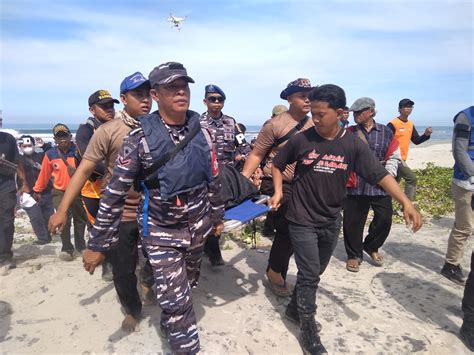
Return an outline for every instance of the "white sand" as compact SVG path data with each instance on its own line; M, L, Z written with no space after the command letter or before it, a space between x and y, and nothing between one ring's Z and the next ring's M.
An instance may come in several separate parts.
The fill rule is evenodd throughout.
M341 239L326 273L323 275L318 294L318 318L323 325L322 340L330 353L393 353L468 354L467 350L457 336L462 314L460 308L463 289L439 275L444 259L448 234L453 221L452 216L426 224L418 234L412 235L401 225L395 225L382 251L385 257L385 265L379 269L364 261L358 274L345 271L345 250ZM25 353L94 354L169 353L169 347L161 341L157 329L161 310L157 306L144 307L143 318L138 332L127 334L119 329L123 316L112 284L100 280L100 269L92 277L85 272L79 259L69 263L59 261L56 256L60 249L60 241L39 247L31 243L34 239L25 217L20 217L17 222L18 227L14 247L17 263L17 269L0 269L0 300L8 304L14 313L4 315L0 303L0 348L2 353L10 354ZM287 300L275 297L264 285L263 279L270 241L264 240L259 250L246 249L232 241L227 243L231 249L222 251L227 265L217 272L210 267L206 259L203 263L200 284L193 292L203 354L301 354L297 339L298 328L282 317ZM431 145L410 150L410 158L416 158L419 162L408 162L413 167L421 167L424 162L432 161L450 167L448 145ZM462 266L467 270L470 255L474 242L472 238L468 241ZM289 275L290 283L296 280L296 268L292 260Z
M408 156L407 163L410 168L415 169L420 169L426 167L426 164L430 162L435 164L436 166L445 167L453 167L454 161L452 154L452 147L451 143L442 143L428 144L427 142L416 146L412 144L409 151Z

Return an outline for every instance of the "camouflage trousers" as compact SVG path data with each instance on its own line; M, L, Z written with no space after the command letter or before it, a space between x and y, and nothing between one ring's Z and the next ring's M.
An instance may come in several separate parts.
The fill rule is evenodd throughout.
M153 271L156 287L157 301L162 311L161 318L161 326L174 353L187 353L194 354L198 352L200 348L196 318L193 308L191 288L197 285L205 240L188 248L177 248L154 245L148 242L147 238L143 238L143 244L146 249Z

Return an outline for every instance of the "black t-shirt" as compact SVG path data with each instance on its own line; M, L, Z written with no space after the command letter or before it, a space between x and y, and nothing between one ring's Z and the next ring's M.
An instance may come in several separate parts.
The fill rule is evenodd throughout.
M15 138L12 135L5 132L0 132L0 158L4 159L12 163L16 164L18 163L19 155ZM15 176L15 172L8 169L0 170L0 192L9 192L16 189Z
M318 227L322 227L331 223L336 219L342 207L343 200L346 196L346 185L350 172L354 171L371 184L375 184L388 174L384 168L376 158L367 145L354 135L342 128L334 140L327 140L320 136L313 127L293 136L274 158L273 163L280 171L284 171L286 165L296 161L295 177L293 181L293 192L286 216L288 220L297 224Z

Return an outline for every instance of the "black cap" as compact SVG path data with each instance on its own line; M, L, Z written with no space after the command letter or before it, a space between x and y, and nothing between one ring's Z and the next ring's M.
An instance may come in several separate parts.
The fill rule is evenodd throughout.
M403 98L405 99L400 100L399 104L399 108L405 107L408 106L413 106L415 104L414 101L411 100L407 98Z
M114 103L119 104L119 101L111 96L110 92L106 90L99 90L90 95L90 96L88 100L89 107L90 107L95 104L101 104L113 101Z
M156 85L168 84L177 79L182 78L186 79L189 83L194 83L193 79L187 75L187 72L185 68L181 63L173 62L167 62L156 67L151 71L149 75L149 79L151 87L153 87Z

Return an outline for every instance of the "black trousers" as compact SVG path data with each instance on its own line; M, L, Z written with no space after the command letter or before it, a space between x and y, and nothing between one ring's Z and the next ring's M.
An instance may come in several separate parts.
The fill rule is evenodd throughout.
M293 292L289 307L296 307L301 318L308 316L314 315L316 311L316 294L320 279L320 276L325 270L328 265L333 252L337 244L341 220L340 218L321 228L310 226L305 226L289 222L289 230L293 247L295 254L295 259L298 271L296 285Z
M14 220L15 218L14 211L16 203L16 193L15 189L10 191L1 191L0 195L0 262L10 260L13 256L12 248L14 233Z
M464 322L469 324L470 328L474 328L474 251L471 256L471 268L465 287L464 294L462 302L462 310L464 314L464 319L463 317Z
M137 245L139 237L138 223L134 221L122 222L120 224L118 237L119 239L117 248L108 252L108 258L112 265L113 277L113 282L121 304L124 308L126 313L131 315L136 319L140 314L142 309L142 305L137 288L137 278L135 272L138 259L138 249ZM152 270L147 259L144 271L148 280L151 280L151 285L145 285L149 287L153 284L154 279Z
M283 183L283 197L280 208L274 212L272 217L274 222L275 231L275 235L269 256L267 271L270 267L274 271L282 274L283 278L286 278L289 265L289 261L293 252L293 250L289 234L288 221L285 216L292 193L291 185L287 183ZM267 178L262 180L260 191L263 194L271 196L274 194L273 181Z
M345 248L349 259L354 258L363 259L363 250L369 253L376 251L382 246L390 233L392 222L392 201L390 196L362 196L348 195L345 201L344 208L343 229ZM370 207L374 212L374 217L369 226L368 234L363 242L363 233L368 214Z

